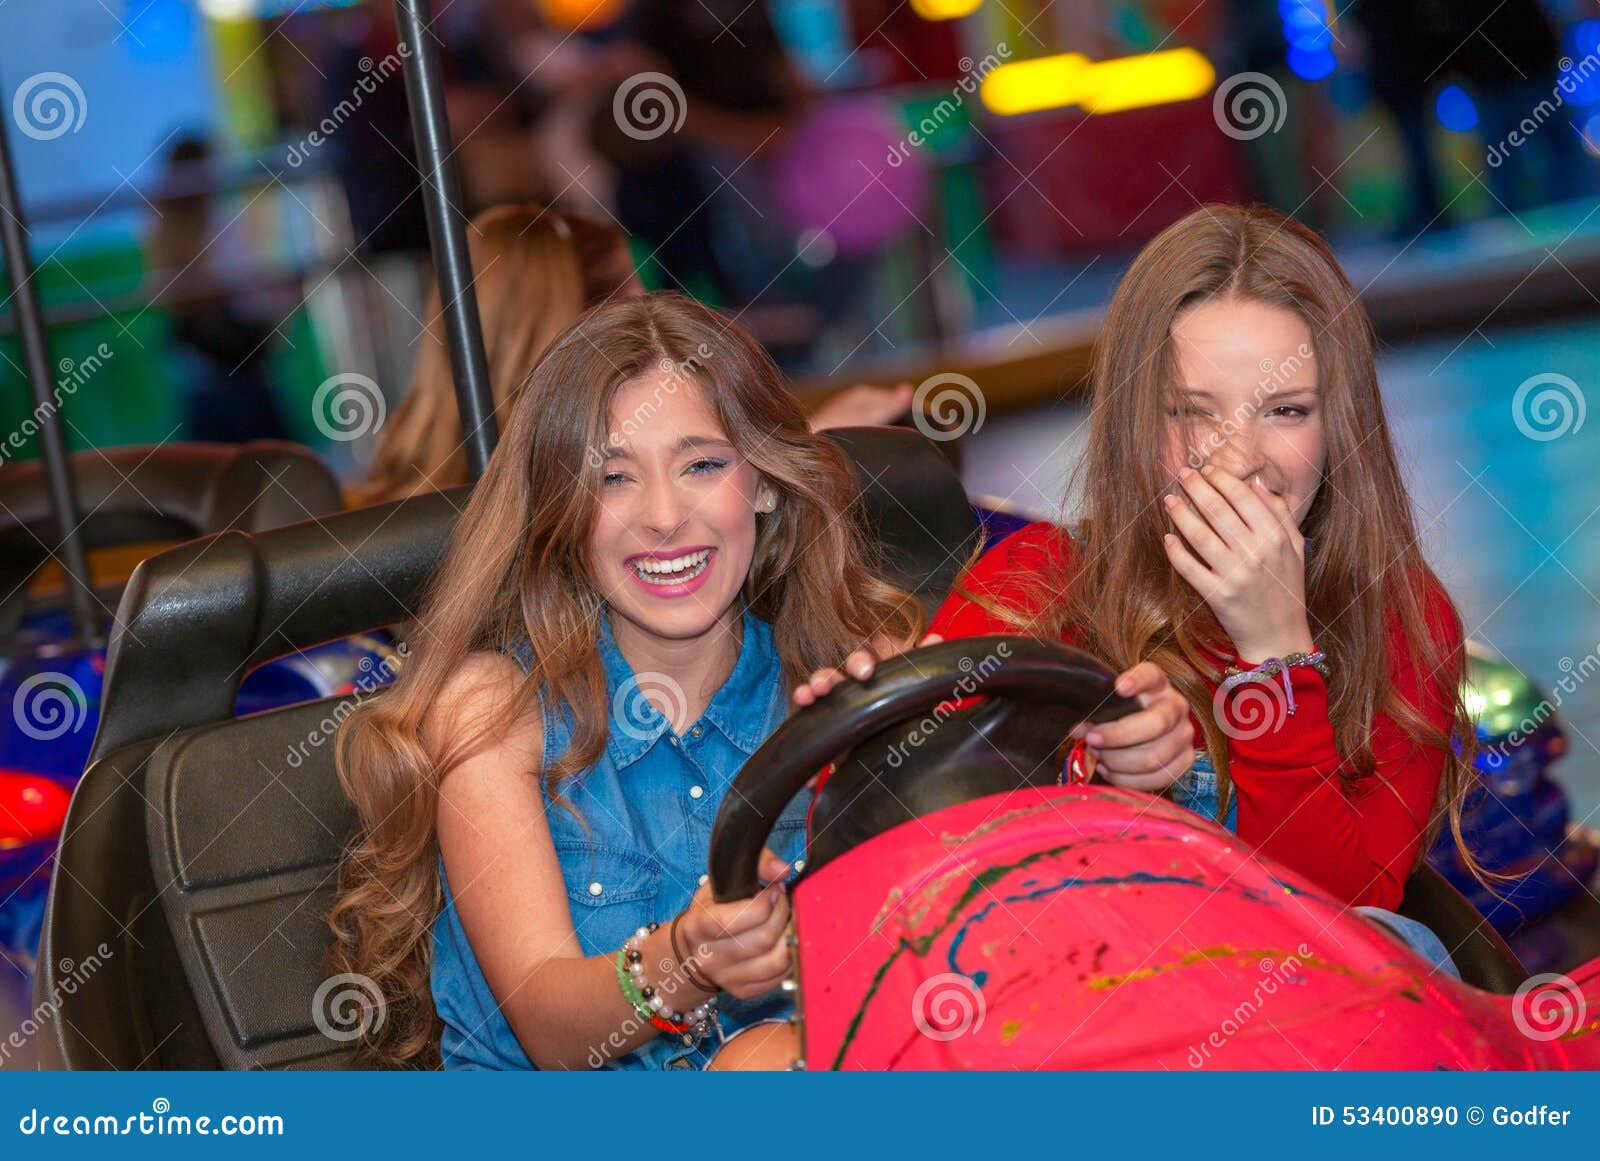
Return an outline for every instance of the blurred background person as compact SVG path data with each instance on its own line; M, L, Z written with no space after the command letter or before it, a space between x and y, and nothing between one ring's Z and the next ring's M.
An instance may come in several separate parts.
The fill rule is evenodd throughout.
M530 203L495 207L477 216L467 234L497 420L550 342L585 311L613 297L644 293L634 269L627 237L616 227L584 215ZM348 491L347 504L355 508L470 483L443 325L442 305L436 288L429 298L426 327L420 341L410 387L401 405L381 429L375 458L364 479ZM884 424L907 414L912 402L909 383L886 389L860 383L823 400L809 401L814 427Z
M240 444L253 439L288 439L289 433L271 389L266 367L279 315L277 297L260 289L249 250L230 219L218 213L211 145L201 137L183 136L167 152L162 191L151 201L156 217L146 241L147 283L153 300L170 312L173 342L168 356L179 395L183 439Z

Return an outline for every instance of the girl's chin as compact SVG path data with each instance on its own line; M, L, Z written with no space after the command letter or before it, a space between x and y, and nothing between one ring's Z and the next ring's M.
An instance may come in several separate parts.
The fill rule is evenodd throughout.
M665 640L681 641L709 635L736 615L734 594L715 601L708 592L697 593L693 599L663 600L646 597L642 600L625 590L623 594L616 595L608 603L613 614L623 616L636 631ZM720 613L711 612L720 608Z

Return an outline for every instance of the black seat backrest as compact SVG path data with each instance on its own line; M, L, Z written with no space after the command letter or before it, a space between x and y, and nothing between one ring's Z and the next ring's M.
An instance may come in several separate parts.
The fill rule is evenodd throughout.
M335 893L340 854L355 818L340 790L331 760L332 732L343 712L325 700L182 732L153 755L146 769L144 819L150 862L185 979L206 982L191 992L220 1068L329 1066L341 1063L346 1045L319 1032L316 1020L337 1021L340 1013L331 1004L314 1014L312 1003L324 978L323 956L330 940L326 917ZM311 738L318 746L304 750L311 760L292 756Z
M35 998L59 1001L64 1018L47 1023L38 1050L45 1066L84 1068L337 1067L347 1060L348 1045L318 1030L318 1013L338 1032L337 993L319 996L338 858L353 821L337 783L331 741L352 700L333 697L235 720L232 703L244 672L270 658L412 617L467 496L462 488L250 536L229 532L170 550L140 565L125 593L111 647L95 753L69 811L46 917ZM938 602L978 536L964 492L949 462L918 433L902 429L853 429L832 434L851 456L863 481L864 520L882 545L885 570L928 603ZM81 963L87 953L104 962L87 981L65 995L60 962Z
M73 452L70 465L84 518L80 529L89 549L150 542L186 540L227 529L260 530L339 512L341 500L337 477L317 455L298 445L277 441L256 441L243 445L183 443ZM18 618L27 581L49 560L58 536L42 463L32 462L7 467L0 475L0 593L13 594L0 603L0 632L7 631Z

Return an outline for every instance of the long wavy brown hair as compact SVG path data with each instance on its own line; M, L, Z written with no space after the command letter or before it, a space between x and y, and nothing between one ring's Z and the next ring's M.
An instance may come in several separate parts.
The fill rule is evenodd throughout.
M497 422L502 430L507 422L507 402L550 343L584 311L637 285L626 235L615 226L575 213L527 203L496 206L474 217L467 234ZM430 294L410 389L381 432L374 460L364 480L348 490L347 507L360 507L466 484L469 476L445 337L441 299L437 286Z
M340 779L358 818L329 922L336 937L328 969L370 977L386 1001L385 1018L363 1044L369 1063L430 1066L437 1062L439 1025L430 997L431 929L442 904L435 819L441 779L537 702L570 708L574 726L570 747L530 773L552 787L593 765L606 742L609 714L596 640L604 610L587 562L602 476L598 449L609 443L612 400L623 384L663 372L703 393L729 439L779 496L775 512L759 515L753 560L742 593L743 605L771 624L788 684L870 642L910 646L922 628L916 599L877 578L857 517L857 487L850 464L837 445L814 433L765 352L739 328L712 311L674 294L615 300L590 312L558 338L511 402L505 433L461 517L423 603L413 653L391 690L361 707L343 723L335 745ZM470 650L510 650L525 634L533 645L533 669L500 719L447 743L423 735L423 720ZM620 422L648 422L648 415L631 415Z
M1445 763L1437 809L1419 822L1425 852L1445 819L1474 869L1460 830L1463 799L1474 786L1475 727L1461 695L1465 653L1446 644L1460 638L1460 618L1421 552L1410 500L1393 445L1376 375L1373 332L1357 294L1324 241L1310 229L1268 208L1209 205L1164 230L1140 252L1115 292L1096 345L1089 443L1070 490L1082 506L1075 547L1062 575L1042 577L1031 605L1043 615L1025 616L974 593L971 597L1031 633L1070 637L1118 670L1148 659L1158 664L1193 707L1218 776L1221 819L1230 805L1227 738L1216 720L1211 689L1223 676L1203 649L1227 638L1205 600L1170 566L1160 538L1173 529L1160 501L1172 485L1170 471L1151 450L1168 445L1168 409L1176 407L1172 325L1182 310L1204 301L1237 296L1297 313L1311 332L1323 412L1325 453L1324 477L1300 530L1310 541L1306 564L1306 605L1313 638L1332 660L1329 714L1350 786L1378 775L1370 738L1375 715L1388 715L1414 744L1442 751ZM1432 690L1450 725L1442 731L1396 691L1389 634L1398 629L1425 701Z

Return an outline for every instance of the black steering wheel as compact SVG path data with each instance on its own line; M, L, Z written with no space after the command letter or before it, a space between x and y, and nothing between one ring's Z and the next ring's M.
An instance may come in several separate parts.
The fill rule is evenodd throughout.
M942 642L884 661L867 682L846 680L816 704L791 716L745 764L718 810L710 842L710 877L718 902L750 898L760 889L759 858L777 819L809 780L829 762L840 760L812 807L813 837L806 853L807 873L877 833L947 806L1023 786L1056 784L1068 732L1078 721L1111 721L1140 709L1138 701L1114 693L1114 674L1089 654L1054 642L1015 636L987 636ZM981 697L980 703L953 709L952 701Z

